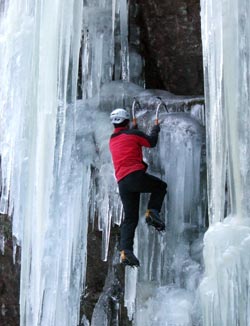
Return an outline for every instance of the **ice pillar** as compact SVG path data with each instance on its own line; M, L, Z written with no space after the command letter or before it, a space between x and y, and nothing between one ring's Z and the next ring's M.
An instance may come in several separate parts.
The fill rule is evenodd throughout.
M20 2L15 1L7 2L1 15L0 32L1 79L0 84L1 135L0 144L2 183L1 212L13 214L13 232L22 248L21 267L20 311L21 325L76 325L79 317L79 303L85 268L85 245L87 225L87 200L90 171L87 164L78 160L77 150L75 146L74 109L78 71L78 61L81 37L82 3L76 0L51 1L41 0ZM83 184L83 174L85 179Z
M250 5L248 1L224 1L202 0L201 4L202 34L205 80L207 133L207 153L208 167L210 228L206 234L204 242L205 276L201 285L201 291L204 325L247 325L249 321L249 294L247 288L249 288L249 270L248 248L250 239L250 212L249 208L250 176L250 161L248 153L250 140L249 123L250 105L249 100L249 73L250 61L249 57L250 29L249 19L250 15Z

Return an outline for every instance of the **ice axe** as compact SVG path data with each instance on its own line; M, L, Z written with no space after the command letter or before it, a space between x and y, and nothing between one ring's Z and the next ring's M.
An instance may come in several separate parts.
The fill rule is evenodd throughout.
M132 119L133 126L136 126L137 124L137 120L135 115L135 111L136 107L141 108L139 101L134 97L134 100L132 106L132 115L133 121Z
M168 112L167 106L166 105L161 98L162 97L158 97L156 98L160 100L160 103L157 105L156 112L155 125L158 125L159 123L159 118L158 120L159 113L159 109L163 106L166 110Z

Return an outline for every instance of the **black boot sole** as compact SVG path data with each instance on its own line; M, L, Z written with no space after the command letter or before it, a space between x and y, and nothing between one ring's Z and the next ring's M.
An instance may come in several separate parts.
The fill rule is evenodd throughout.
M127 262L123 262L125 261L121 262L121 263L123 266L127 266L131 267L136 268L140 267L140 265Z
M151 217L151 216L147 217L146 218L146 223L151 226L153 226L156 230L160 232L161 231L165 231L165 223L159 220L155 220L157 219Z
M131 262L127 259L124 260L120 263L125 266L136 267L136 268L140 267L140 264L136 262Z

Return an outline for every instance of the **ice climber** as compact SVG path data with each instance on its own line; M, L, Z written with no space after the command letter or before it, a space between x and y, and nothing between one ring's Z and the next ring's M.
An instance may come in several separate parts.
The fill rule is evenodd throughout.
M122 264L139 267L139 261L133 252L134 236L139 217L139 213L140 193L151 193L147 208L146 215L146 223L153 226L159 231L165 230L165 224L160 217L160 211L166 192L167 184L158 178L147 173L147 164L143 162L142 147L152 147L156 146L160 129L160 125L154 125L149 135L137 129L137 126L129 129L130 119L129 113L124 108L118 108L111 112L110 117L111 122L114 126L114 132L111 136L109 145L112 157L116 177L118 184L119 191L125 215L120 230L120 251Z

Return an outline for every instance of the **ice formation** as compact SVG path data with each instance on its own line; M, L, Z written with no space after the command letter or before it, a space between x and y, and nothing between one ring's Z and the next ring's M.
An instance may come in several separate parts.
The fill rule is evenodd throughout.
M127 269L125 301L130 319L134 319L134 325L161 325L182 324L189 326L200 323L200 313L196 304L198 283L201 275L202 238L205 226L206 206L206 173L204 161L204 109L201 97L191 98L177 97L165 91L144 90L140 79L142 61L137 52L128 49L127 0L94 0L88 1L64 0L51 2L47 0L27 0L24 4L14 0L2 7L0 26L0 99L1 131L0 140L2 193L0 205L0 211L13 216L13 233L22 248L20 306L21 326L41 325L48 326L76 326L79 322L80 299L85 277L87 232L88 224L94 224L94 218L98 214L98 227L103 233L102 259L107 258L111 222L119 224L123 215L107 142L112 131L108 113L116 106L131 106L135 95L142 107L137 112L139 127L147 132L154 123L155 111L159 95L168 108L168 113L162 110L160 114L161 132L157 148L145 151L145 157L150 164L150 172L160 176L168 183L168 197L165 201L162 215L168 225L167 232L161 235L156 233L145 225L143 218L147 197L143 196L141 204L141 220L137 232L137 253L143 266L137 271Z
M107 113L94 111L98 106L101 86L111 81L115 73L128 83L128 72L127 9L127 1L85 1L69 0L51 2L43 0L20 2L14 1L1 4L0 40L1 72L0 88L1 108L1 134L0 142L1 164L1 194L0 211L13 216L13 234L22 248L20 302L20 325L78 325L80 300L85 278L88 219L92 222L95 214L99 214L98 228L103 231L103 259L106 259L111 221L111 215L116 216L113 222L120 223L121 213L110 158L107 148L108 139L111 129ZM82 71L79 75L79 56L81 52ZM1 237L1 252L5 249ZM118 24L120 32L115 38L116 31ZM109 203L118 202L115 208ZM80 92L78 76L81 75ZM76 102L77 98L81 97L81 102ZM112 190L112 199L108 196Z
M168 184L168 193L162 213L167 225L167 233L159 234L146 226L143 216L145 212L147 198L144 196L141 207L141 221L137 231L138 243L137 253L142 265L137 275L132 275L136 272L127 269L127 276L130 280L127 284L125 296L130 318L134 317L135 325L177 325L181 323L191 326L199 320L199 312L195 305L197 297L197 288L202 271L201 259L202 245L202 237L205 227L206 205L206 186L205 167L202 158L204 139L204 127L201 122L193 118L190 112L163 112L160 116L162 120L160 138L156 149L148 150L145 155L150 167L150 172L164 179ZM144 111L139 114L142 126L147 130L149 122L153 125L154 111ZM164 304L168 308L163 309ZM135 276L137 281L135 286Z
M202 31L205 82L207 133L207 142L209 213L210 227L204 238L205 275L200 287L202 306L203 325L217 325L228 326L249 324L249 274L250 264L248 251L250 238L250 207L249 203L250 183L250 171L249 146L250 142L249 119L250 112L249 99L249 63L250 25L249 21L250 5L248 1L224 1L202 0L201 5Z
M78 55L80 47L82 7L78 1L65 1L49 3L48 1L27 1L21 4L17 1L6 2L5 12L1 13L0 37L1 75L0 87L1 109L1 160L2 182L1 212L13 214L13 232L22 248L21 266L20 305L21 325L69 325L77 324L79 312L79 299L85 271L88 191L90 180L90 170L78 157L75 142L74 99L76 95L78 67Z

